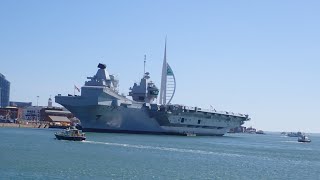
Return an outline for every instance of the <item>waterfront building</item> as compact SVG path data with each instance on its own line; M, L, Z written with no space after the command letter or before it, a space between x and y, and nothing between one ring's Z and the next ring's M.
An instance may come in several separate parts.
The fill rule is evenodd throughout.
M25 108L24 107L23 114L23 119L26 120L35 121L39 121L40 119L40 112L42 108L43 110L43 107L39 106L30 106Z
M0 73L0 107L5 107L9 106L10 92L10 83L3 74Z
M22 108L12 107L7 107L5 108L0 108L0 119L5 120L12 120L14 121L22 118L22 112L23 112Z
M50 106L43 108L40 111L40 121L49 122L49 128L65 128L71 125L72 121L74 117L72 113L69 111L68 111L61 107L48 107Z
M48 122L55 121L59 121L62 119L66 121L70 122L69 118L70 119L74 118L74 115L69 111L61 107L56 107L50 106L52 107L40 106L31 106L23 108L23 112L22 117L24 120L35 121L44 121Z
M11 107L25 108L31 106L32 106L32 102L22 102L14 101L10 101L9 104Z
M56 119L62 119L59 117L66 117L63 119L70 119L74 117L72 113L69 111L68 111L61 107L45 107L40 110L40 120L43 121L54 121Z

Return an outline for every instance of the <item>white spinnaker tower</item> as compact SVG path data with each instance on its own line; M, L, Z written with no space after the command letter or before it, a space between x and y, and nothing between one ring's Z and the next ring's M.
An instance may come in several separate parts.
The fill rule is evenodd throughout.
M160 95L160 104L167 105L165 104L170 104L170 103L174 96L176 88L176 80L173 72L171 68L167 62L166 57L166 41L165 39L165 43L164 58L162 72L161 84Z

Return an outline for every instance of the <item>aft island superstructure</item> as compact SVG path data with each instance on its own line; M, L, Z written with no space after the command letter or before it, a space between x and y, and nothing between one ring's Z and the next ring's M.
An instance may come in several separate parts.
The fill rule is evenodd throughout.
M222 136L232 128L238 127L250 119L248 115L210 109L206 109L175 104L170 104L174 95L176 86L175 78L172 69L166 61L166 51L165 53L162 75L161 90L151 81L150 75L147 71L143 76L139 84L135 83L130 89L129 95L131 98L121 95L118 91L118 81L114 76L109 74L104 64L99 64L97 73L92 77L88 77L88 80L82 88L80 96L63 96L59 95L55 97L56 102L62 105L80 119L83 131L102 132L137 133L158 134L171 134L184 135L188 134L205 135L218 135ZM156 102L160 90L160 105Z

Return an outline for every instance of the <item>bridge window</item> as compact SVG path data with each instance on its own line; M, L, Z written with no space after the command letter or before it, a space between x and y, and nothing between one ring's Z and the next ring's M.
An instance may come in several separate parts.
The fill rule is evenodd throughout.
M184 118L181 118L181 123L185 122L184 121Z
M198 120L198 124L202 123L201 122L201 120Z

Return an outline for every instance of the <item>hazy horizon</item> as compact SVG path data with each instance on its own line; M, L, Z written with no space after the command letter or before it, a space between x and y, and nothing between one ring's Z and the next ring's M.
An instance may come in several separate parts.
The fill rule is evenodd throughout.
M39 105L46 105L49 96L72 94L74 85L82 86L87 77L95 75L99 61L106 64L109 72L118 76L120 80L120 92L128 94L129 88L143 76L143 57L147 55L147 69L156 85L160 88L160 80L164 47L164 38L168 36L167 49L167 59L177 79L177 91L172 103L209 108L213 105L214 109L249 114L252 120L244 125L267 131L299 131L320 133L320 119L313 115L319 111L320 103L319 69L320 65L320 20L319 1L239 1L148 1L144 0L132 1L95 1L91 2L81 1L10 1L5 0L0 2L0 19L2 25L0 31L0 71L11 83L10 101L31 101L35 106L39 95Z

